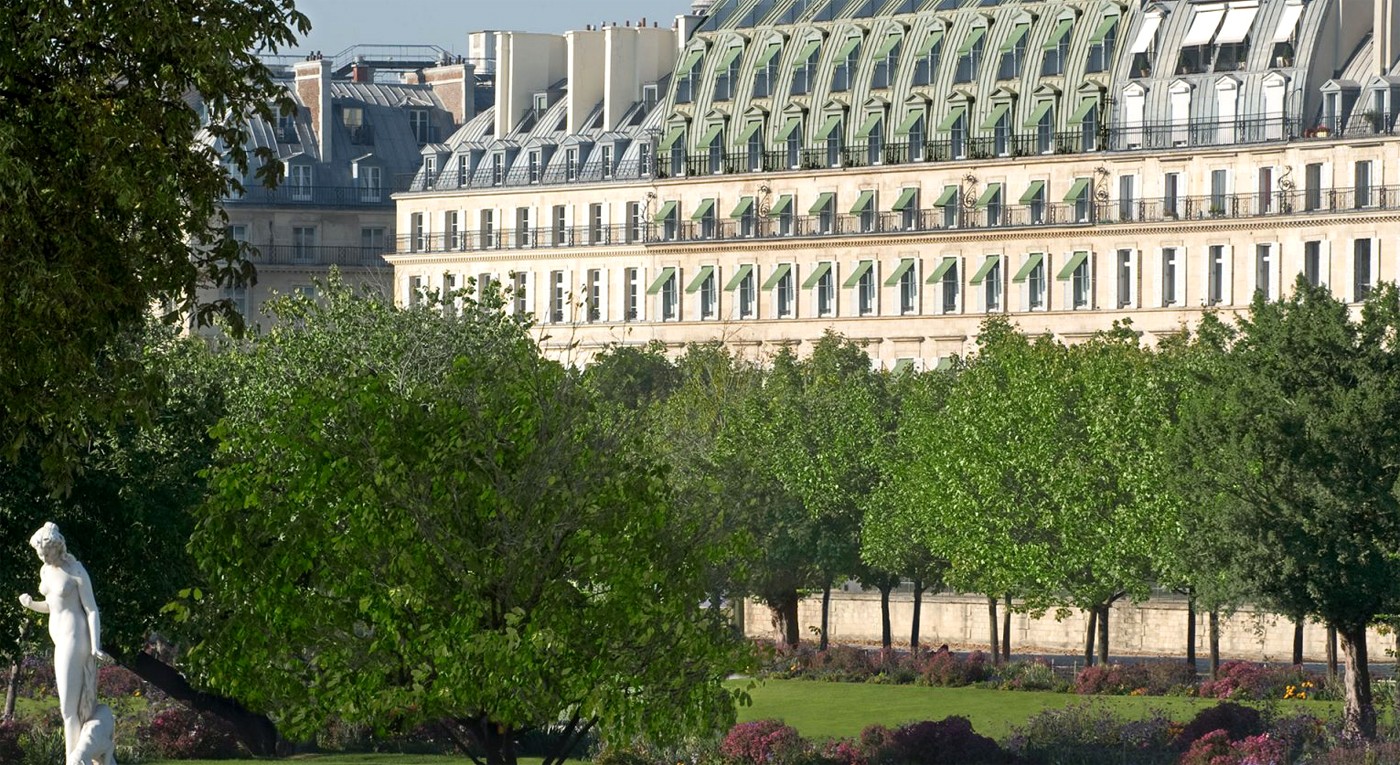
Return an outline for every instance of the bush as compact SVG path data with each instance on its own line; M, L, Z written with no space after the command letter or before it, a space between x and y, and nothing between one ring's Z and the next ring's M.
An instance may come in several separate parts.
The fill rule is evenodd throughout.
M1147 765L1165 765L1175 760L1178 755L1169 748L1172 741L1172 723L1162 712L1155 712L1147 719L1124 722L1105 706L1082 702L1065 708L1047 710L1030 718L1024 727L1016 728L1008 741L1008 749L1028 762L1078 763L1084 765L1116 765L1126 762Z
M1285 765L1288 761L1286 744L1266 733L1248 737L1241 741L1231 741L1226 730L1215 730L1194 741L1180 761L1180 765Z
M800 765L812 759L813 753L810 745L802 739L796 730L780 721L769 719L737 724L731 729L720 746L721 755L732 762L747 765Z
M1310 765L1395 765L1400 762L1400 741L1384 741L1366 744L1342 745L1320 752L1317 756L1309 760Z
M98 693L101 698L128 698L138 696L147 695L145 684L140 677L123 667L113 665L100 667L98 675Z
M1042 660L1014 662L1002 666L997 672L997 686L1003 690L1042 691L1064 692L1070 688L1069 682L1057 674L1052 666Z
M991 671L984 654L979 651L972 652L964 659L959 659L954 653L942 649L923 658L918 669L918 682L923 685L947 687L960 687L984 681L991 677Z
M22 763L23 753L21 744L29 730L28 724L21 721L5 721L0 723L0 762L7 763Z
M1177 738L1176 745L1179 750L1185 750L1207 734L1219 730L1224 732L1229 740L1238 741L1264 732L1265 728L1260 712L1252 708L1230 702L1226 702L1200 711L1190 722L1185 725Z
M1074 680L1073 689L1076 694L1085 695L1125 695L1146 687L1147 679L1146 672L1141 665L1102 665L1090 666L1081 670Z
M1144 664L1147 692L1152 695L1191 695L1196 693L1197 673L1195 667L1184 662L1172 660Z
M1197 695L1211 698L1267 701L1289 698L1307 698L1322 699L1331 696L1322 677L1307 673L1300 667L1273 667L1241 661L1222 663L1217 680L1202 682Z
M991 765L1011 761L994 740L976 733L968 719L960 716L950 716L939 722L927 721L903 726L893 733L893 742L898 761L912 765Z
M182 706L171 704L154 712L149 723L141 732L142 738L146 740L155 756L162 759L230 759L242 756L242 752L231 732L224 726Z

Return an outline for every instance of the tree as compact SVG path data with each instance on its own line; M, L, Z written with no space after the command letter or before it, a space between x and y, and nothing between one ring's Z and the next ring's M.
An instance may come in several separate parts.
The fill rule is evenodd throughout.
M223 306L195 306L200 279L223 285L253 278L235 243L224 239L218 203L248 169L246 115L268 117L285 96L257 56L291 43L310 26L289 0L115 0L100 3L15 0L0 5L0 29L6 30L0 56L0 237L6 288L0 292L0 399L0 452L14 461L26 445L34 447L53 482L65 486L80 448L134 408L157 400L136 364L110 351L124 331L140 329L155 304L170 303L172 316L188 312L206 318ZM258 177L275 180L281 163L264 151Z
M1396 540L1400 537L1400 373L1400 353L1395 339L1400 328L1400 300L1393 285L1379 288L1365 301L1359 321L1324 288L1313 288L1300 278L1291 297L1270 304L1257 297L1247 317L1239 319L1239 336L1217 369L1207 371L1206 384L1184 402L1181 426L1174 441L1179 468L1194 478L1183 487L1209 516L1192 519L1206 529L1219 567L1243 581L1277 612L1313 617L1336 629L1346 658L1344 733L1371 738L1377 727L1371 692L1365 629L1380 614L1393 612L1400 595Z
M500 295L462 296L460 314L435 304L402 310L332 285L319 303L303 299L279 305L280 324L251 347L242 363L210 477L211 494L189 545L209 585L192 607L206 637L195 654L212 685L268 711L293 735L308 735L332 718L384 728L437 724L477 761L500 765L516 762L518 737L531 729L553 733L547 764L560 762L594 727L611 736L711 731L733 719L733 699L721 681L744 660L719 608L704 608L708 564L722 553L690 518L676 512L665 470L606 423L577 374L541 357L524 324L500 310Z

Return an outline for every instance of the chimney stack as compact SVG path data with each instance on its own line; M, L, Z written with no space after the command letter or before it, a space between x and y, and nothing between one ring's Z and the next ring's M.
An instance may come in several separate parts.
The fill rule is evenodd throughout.
M317 56L313 59L296 63L294 67L295 87L298 98L309 111L311 125L318 145L320 161L331 161L333 154L331 122L332 117L330 84L331 62Z
M356 60L353 62L351 70L351 81L357 83L368 83L373 82L374 76L373 69L366 64L363 56L357 56Z
M446 63L422 72L422 80L431 87L453 119L454 126L461 126L475 116L475 87L474 66L466 63Z

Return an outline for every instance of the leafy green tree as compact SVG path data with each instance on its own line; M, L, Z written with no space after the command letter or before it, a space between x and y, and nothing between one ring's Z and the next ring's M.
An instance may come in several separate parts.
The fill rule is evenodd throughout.
M1270 607L1284 614L1304 614L1336 628L1346 658L1344 730L1350 736L1374 737L1377 722L1369 678L1366 627L1400 602L1400 572L1396 565L1400 523L1400 355L1395 340L1400 329L1400 300L1393 285L1380 287L1366 300L1359 321L1325 289L1311 287L1300 279L1291 297L1271 304L1256 298L1248 316L1239 320L1239 336L1216 368L1205 370L1206 382L1185 402L1174 448L1180 470L1193 476L1183 486L1200 511L1187 522L1210 531L1202 541L1210 543L1215 566L1244 582Z
M120 421L130 409L159 399L140 374L141 365L111 351L125 330L139 330L154 305L168 301L176 310L206 317L220 306L195 306L196 286L202 278L222 285L253 276L234 243L224 239L218 201L238 183L225 167L248 170L246 116L268 116L285 97L257 56L291 43L310 26L289 0L112 0L102 3L13 0L0 5L0 185L0 251L7 287L0 291L0 393L0 452L13 460L30 445L53 482L65 487L81 447ZM259 176L274 179L281 163L264 151Z
M208 584L191 609L206 637L195 654L211 685L276 715L290 735L310 735L331 718L388 729L437 723L475 759L495 765L515 763L519 736L535 729L554 734L546 764L559 763L591 729L608 736L669 735L714 730L733 720L733 698L721 681L744 660L719 608L703 609L709 564L718 555L704 529L676 510L665 470L608 424L577 374L541 357L525 326L501 312L499 295L463 296L460 313L430 305L404 310L331 286L320 302L288 301L277 308L281 323L249 349L239 371L210 478L211 495L189 544Z

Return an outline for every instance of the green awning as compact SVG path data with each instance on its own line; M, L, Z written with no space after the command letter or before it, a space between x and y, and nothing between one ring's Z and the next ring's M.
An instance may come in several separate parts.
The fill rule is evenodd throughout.
M834 192L827 192L819 195L818 199L809 210L809 214L815 215L824 212L832 203L835 196Z
M1013 283L1023 283L1027 281L1032 273L1044 260L1044 255L1041 253L1033 253L1028 256L1026 261L1013 277Z
M966 106L956 106L938 123L937 129L941 131L950 131L958 121L962 118L966 111Z
M915 109L909 113L897 127L895 133L900 136L907 136L913 129L925 116L924 110L920 109Z
M827 274L831 269L833 265L829 262L819 263L815 269L802 284L802 289L811 289L815 287L821 278Z
M723 123L718 123L710 126L702 136L697 146L701 149L706 149L712 145L716 139L724 129Z
M837 51L833 60L839 62L843 59L849 58L863 40L860 36L854 36L847 39Z
M927 284L934 284L942 281L949 271L953 269L957 263L957 259L953 257L945 257L935 269L930 274L926 280Z
M656 295L661 291L668 281L674 278L678 268L672 267L667 267L662 269L659 275L650 286L647 291L647 295Z
M675 212L678 203L675 201L670 201L663 204L654 218L654 223L662 223L671 218Z
M958 186L952 185L944 187L943 191L933 204L934 207L943 207L953 202L958 195Z
M1082 99L1077 109L1070 116L1068 122L1071 124L1081 124L1084 120L1090 111L1094 109L1098 104L1098 99L1095 97L1087 97Z
M1053 108L1054 102L1050 100L1043 100L1038 102L1025 122L1024 125L1031 128L1038 127L1041 121L1050 111Z
M904 258L885 281L885 286L894 286L898 285L905 275L914 267L916 260L912 258Z
M904 188L892 207L892 211L897 212L901 212L910 206L915 199L919 191L918 187L912 187L908 188Z
M775 42L769 44L757 60L755 64L756 68L760 68L768 66L781 52L783 46L781 42Z
M737 140L740 144L745 143L757 133L761 128L763 123L760 121L751 121L746 124L743 131L739 135Z
M1045 42L1043 48L1047 50L1056 48L1068 33L1074 23L1074 19L1063 19L1058 22Z
M892 370L892 375L898 376L909 373L914 367L914 359L910 358L902 358L897 360Z
M850 210L851 214L860 214L869 209L873 201L875 192L872 190L863 190L860 194L852 209Z
M995 105L981 129L988 130L995 129L1010 109L1010 103L1004 103Z
M801 117L790 117L785 122L776 137L776 141L786 141L791 134L801 125Z
M1030 204L1036 200L1042 193L1045 186L1046 181L1033 181L1029 186L1027 190L1019 200L1021 204Z
M1063 199L1067 202L1077 202L1084 196L1091 179L1087 178L1080 178L1075 181L1070 190Z
M684 76L691 70L704 54L704 48L688 51L677 68L677 72Z
M821 46L821 39L808 41L800 50L794 60L795 65L800 66L808 62Z
M724 54L720 58L717 63L717 69L723 69L728 67L742 54L743 46L731 46L725 50Z
M1017 23L1010 34L999 48L1000 53L1005 53L1012 50L1024 39L1030 28L1028 23Z
M868 114L866 119L860 127L857 137L867 137L883 122L883 114L879 113Z
M762 289L766 291L774 289L791 270L792 264L779 264L764 283Z
M989 255L971 278L970 283L973 286L981 285L986 279L988 275L996 266L1001 260L1001 255Z
M1089 44L1098 44L1104 42L1108 34L1118 23L1121 18L1117 15L1111 15L1104 18L1096 28L1089 40Z
M715 203L715 198L707 198L701 200L700 205L692 215L691 219L697 221L702 220L712 213Z
M774 216L780 215L789 209L792 205L794 198L792 195L782 195L770 210L769 215Z
M725 287L725 291L731 292L737 289L749 275L753 270L755 266L751 264L746 264L738 267L738 268Z
M701 267L686 289L686 294L692 294L698 292L703 286L706 280L710 279L714 272L715 267L712 265L707 265Z
M957 50L957 56L966 56L983 37L988 29L984 25L973 28Z
M945 31L941 28L931 30L924 42L917 51L917 55L921 57L929 55L932 50L940 44Z
M1002 187L1001 183L988 183L986 189L977 202L978 209L984 209L993 201L997 199L1000 195Z
M1088 253L1083 251L1079 251L1074 253L1057 275L1057 279L1061 281L1066 281L1072 278L1074 273L1087 259Z
M686 128L683 126L678 126L673 128L667 132L659 145L659 151L667 151L684 136Z
M736 219L741 218L747 214L753 207L754 201L754 197L743 197L731 213L729 218Z
M902 34L898 33L894 33L887 36L873 54L873 58L878 59L887 57L901 42L903 38Z
M857 286L862 278L873 268L874 262L868 260L859 262L857 267L844 282L844 288L853 288Z
M827 139L836 129L842 121L842 115L829 115L822 124L816 135L816 140L823 141Z

